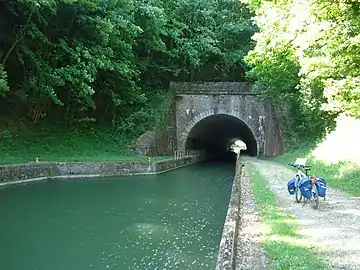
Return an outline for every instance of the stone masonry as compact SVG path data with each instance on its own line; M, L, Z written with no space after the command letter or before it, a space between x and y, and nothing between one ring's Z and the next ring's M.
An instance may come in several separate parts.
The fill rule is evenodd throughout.
M270 105L258 95L251 92L251 85L247 83L228 83L224 82L216 83L209 82L200 84L192 83L172 83L170 87L176 94L176 132L177 150L185 150L186 140L191 130L197 123L207 117L218 114L226 114L237 118L247 125L250 129L257 143L257 151L259 156L275 156L281 153L283 149L280 126L276 121L273 121L274 117L272 114L274 110L269 110Z

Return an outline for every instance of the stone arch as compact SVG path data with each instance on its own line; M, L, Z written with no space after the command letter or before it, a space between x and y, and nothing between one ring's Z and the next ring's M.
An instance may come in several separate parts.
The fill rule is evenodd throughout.
M252 134L256 142L257 150L257 155L259 155L260 149L260 139L256 134L254 125L250 125L252 124L247 120L249 119L244 119L238 111L223 109L221 108L213 108L204 111L194 116L191 120L185 127L183 131L181 133L178 139L178 143L179 149L185 149L186 145L186 141L190 133L190 132L195 126L198 123L202 120L208 117L216 115L226 115L231 116L236 118L242 122L248 127Z

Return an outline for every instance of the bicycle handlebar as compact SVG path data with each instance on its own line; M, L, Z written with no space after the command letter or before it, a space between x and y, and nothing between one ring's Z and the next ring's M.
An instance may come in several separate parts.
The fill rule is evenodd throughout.
M302 168L306 170L310 170L311 168L311 166L309 165L303 165L293 164L289 163L288 165L296 168Z

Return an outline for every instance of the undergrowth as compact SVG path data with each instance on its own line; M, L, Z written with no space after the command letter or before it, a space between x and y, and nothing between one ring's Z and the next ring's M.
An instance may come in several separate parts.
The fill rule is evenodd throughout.
M17 134L6 133L2 133L0 145L0 163L4 164L15 163L23 163L35 161L37 157L41 161L134 161L146 161L148 157L135 154L132 148L133 147L131 139L119 135L111 130L102 129L82 131L68 131L60 129L45 129L41 131L31 132L29 131ZM156 160L164 157L155 157Z
M129 113L125 116L119 118L111 123L100 123L94 118L85 117L77 119L70 124L62 122L61 119L47 120L42 121L35 125L25 120L7 116L0 117L0 164L23 163L36 161L37 157L41 161L147 161L149 157L139 155L134 152L135 140L146 131L154 129L155 126L160 125L163 120L165 107L170 97L159 90L158 93L151 95L147 106ZM152 157L154 160L168 158L169 157Z
M320 253L310 249L304 242L303 236L300 236L296 231L296 218L286 212L281 210L277 203L275 196L266 185L265 181L257 169L252 166L250 168L251 172L252 186L255 200L259 209L263 222L268 226L269 231L263 239L263 245L268 254L274 262L275 269L330 269L327 263L320 258L324 257Z

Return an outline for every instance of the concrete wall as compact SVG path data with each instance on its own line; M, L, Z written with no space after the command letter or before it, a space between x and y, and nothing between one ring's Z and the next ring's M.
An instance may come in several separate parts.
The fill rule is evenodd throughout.
M120 176L150 174L154 174L164 172L201 161L200 157L188 157L180 159L170 159L148 163L144 162L90 162L48 163L34 163L14 165L0 165L0 186L9 184L20 183L31 181L41 180L64 177L71 177Z

